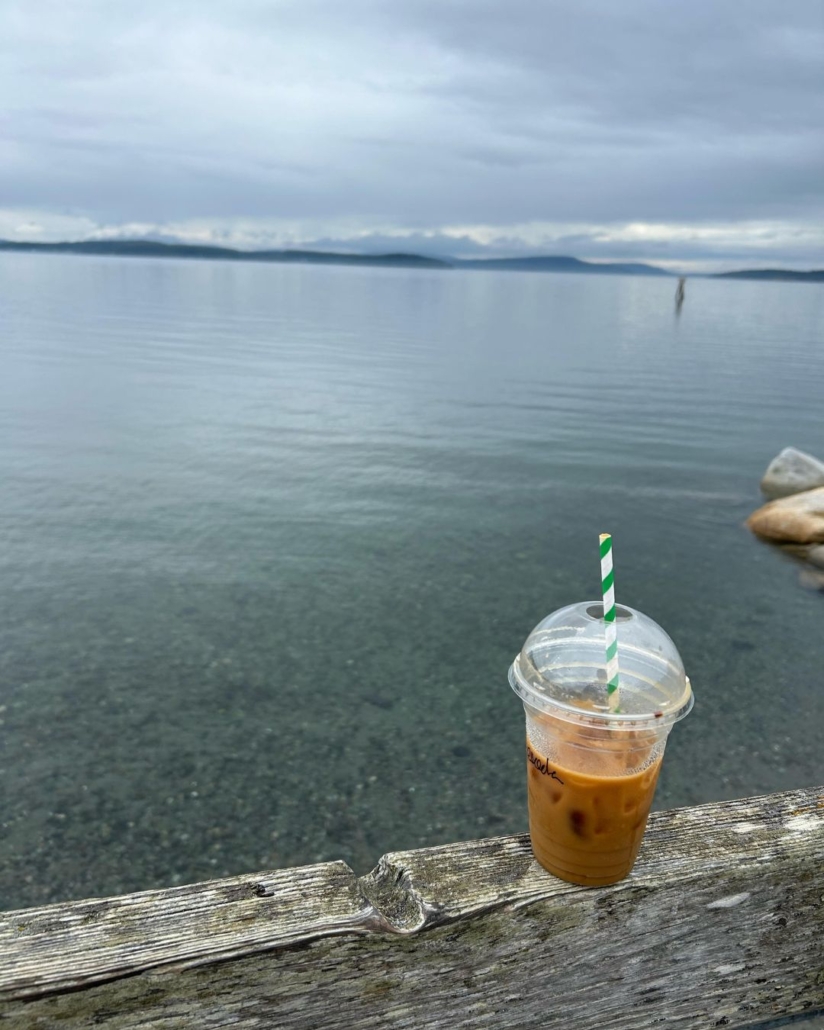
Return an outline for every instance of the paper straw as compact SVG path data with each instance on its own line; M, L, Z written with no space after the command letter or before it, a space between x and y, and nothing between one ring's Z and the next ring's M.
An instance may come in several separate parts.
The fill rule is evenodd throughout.
M614 582L612 547L612 539L610 534L599 534L603 607L605 626L607 692L610 710L616 713L619 709L619 675Z

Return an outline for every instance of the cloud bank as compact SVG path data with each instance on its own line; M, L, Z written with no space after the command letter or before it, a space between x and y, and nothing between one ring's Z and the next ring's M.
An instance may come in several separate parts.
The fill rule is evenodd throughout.
M269 0L146 0L135 6L96 0L68 4L47 0L7 0L0 10L0 94L5 100L0 132L0 236L25 240L142 234L247 246L315 245L354 250L399 249L454 255L561 252L587 258L643 258L675 264L824 264L824 8L818 0L671 3L666 0L580 0L575 4L536 0Z

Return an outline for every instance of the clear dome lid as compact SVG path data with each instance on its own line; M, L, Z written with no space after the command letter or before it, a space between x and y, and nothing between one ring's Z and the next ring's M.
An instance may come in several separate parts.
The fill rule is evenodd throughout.
M605 631L602 601L593 601L569 605L550 614L533 629L509 671L510 684L523 701L534 709L571 721L603 721L615 726L624 723L670 725L687 715L693 706L692 690L679 654L672 640L660 626L642 613L623 605L616 605L619 675L618 711L611 711L606 690Z

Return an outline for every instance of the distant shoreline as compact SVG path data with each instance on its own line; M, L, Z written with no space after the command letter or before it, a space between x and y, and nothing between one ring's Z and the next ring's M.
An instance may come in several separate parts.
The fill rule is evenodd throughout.
M80 254L104 256L180 258L203 260L225 260L251 262L370 266L450 270L562 272L585 274L675 277L679 274L650 264L634 262L592 262L561 255L507 258L439 259L411 253L359 254L305 250L269 250L245 251L219 246L172 243L135 239L43 243L0 240L0 251ZM768 268L715 273L694 273L692 277L810 282L824 282L824 269L804 271L776 268Z

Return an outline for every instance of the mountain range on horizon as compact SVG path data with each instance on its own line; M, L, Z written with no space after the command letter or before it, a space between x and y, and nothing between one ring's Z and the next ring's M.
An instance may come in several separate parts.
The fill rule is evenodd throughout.
M142 239L85 240L48 243L0 240L0 251L63 253L109 256L320 264L329 265L356 265L450 270L455 269L633 275L674 277L680 274L644 262L594 262L563 255L543 255L503 258L435 258L413 253L358 254L302 249L283 249L245 250L209 244L191 244ZM824 282L824 269L805 271L776 268L764 268L712 273L690 273L693 277L820 282Z

